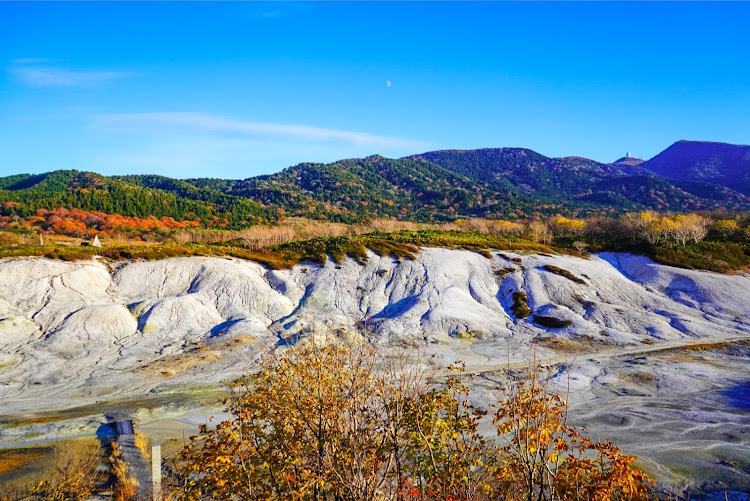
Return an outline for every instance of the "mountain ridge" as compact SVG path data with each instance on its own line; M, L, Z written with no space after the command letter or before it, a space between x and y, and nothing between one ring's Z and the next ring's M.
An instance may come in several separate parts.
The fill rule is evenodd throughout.
M701 181L721 185L750 196L750 146L708 141L697 141L679 140L652 158L644 162L641 167L663 177L693 181Z
M707 210L750 210L750 146L708 142L679 141L651 159L641 163L631 162L629 156L607 164L579 156L548 157L530 149L517 147L439 150L393 159L379 155L341 160L327 164L307 162L288 167L277 173L241 179L196 178L180 180L158 175L103 176L98 173L60 170L38 175L20 174L0 178L0 216L31 216L39 209L64 208L101 211L129 216L199 220L202 226L242 227L290 216L354 223L382 216L417 221L445 221L468 217L525 219L556 214L575 216L645 210L680 212Z

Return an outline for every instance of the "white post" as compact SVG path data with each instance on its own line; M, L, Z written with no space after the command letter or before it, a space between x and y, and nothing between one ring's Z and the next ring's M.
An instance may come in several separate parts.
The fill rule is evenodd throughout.
M153 501L161 501L161 448L160 444L153 444L151 448L152 472Z

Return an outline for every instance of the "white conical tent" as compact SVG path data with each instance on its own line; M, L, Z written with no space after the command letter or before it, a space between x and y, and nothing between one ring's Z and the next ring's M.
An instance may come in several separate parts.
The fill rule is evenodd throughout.
M91 244L91 246L96 247L102 247L97 235L96 234Z

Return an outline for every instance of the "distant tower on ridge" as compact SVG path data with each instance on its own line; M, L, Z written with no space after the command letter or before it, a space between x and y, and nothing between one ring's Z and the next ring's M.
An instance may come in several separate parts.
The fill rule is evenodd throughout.
M630 152L627 152L626 157L629 158L631 157Z

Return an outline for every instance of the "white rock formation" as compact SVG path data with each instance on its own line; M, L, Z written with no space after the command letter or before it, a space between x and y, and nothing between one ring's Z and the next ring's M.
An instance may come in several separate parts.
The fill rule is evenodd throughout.
M606 253L585 258L493 252L492 259L463 250L422 249L412 261L371 254L364 267L351 260L319 266L305 263L288 270L268 270L255 263L225 258L184 258L115 264L93 261L70 263L39 258L9 258L0 261L0 419L153 394L170 405L183 405L183 393L196 385L213 385L251 370L257 357L314 323L316 331L366 329L380 341L412 339L449 361L461 356L474 372L489 371L509 362L527 360L534 349L540 357L564 362L568 356L552 350L554 340L587 350L577 361L570 380L572 410L579 419L660 466L682 455L671 453L670 443L687 444L685 430L702 430L702 446L721 451L726 446L722 422L732 422L737 434L750 433L747 414L738 414L722 395L734 395L746 385L747 363L741 353L714 359L657 357L634 362L627 355L702 340L733 340L750 338L750 276L718 274L670 268L638 256ZM568 327L551 330L512 315L513 292L526 291L529 307L537 314L572 321ZM680 409L686 397L702 408L716 407L709 413L689 415ZM23 438L24 428L0 429L0 444ZM582 284L543 268L552 264L584 280ZM635 429L650 430L647 442L630 443ZM706 456L694 455L703 462L692 466L706 470ZM741 483L750 478L737 472L733 481ZM495 384L489 376L486 391L491 394ZM694 428L681 428L680 420L689 420ZM669 422L672 436L661 429ZM91 419L75 418L92 425Z
M383 340L402 338L426 341L430 349L448 357L461 356L475 366L505 363L510 348L512 358L526 358L533 338L549 336L600 343L603 347L694 338L730 338L748 334L750 278L676 269L651 263L647 258L606 253L586 260L567 256L505 255L522 261L519 265L496 253L491 260L473 252L424 248L413 262L372 255L364 267L351 260L322 267L304 263L286 271L269 271L255 263L219 258L179 258L160 261L121 263L114 267L96 261L69 263L38 258L0 260L0 394L8 404L6 412L48 405L51 394L59 405L76 396L127 393L185 381L216 381L247 369L256 355L304 327L352 329L365 324ZM167 379L151 379L138 371L153 361L181 353L198 342L210 345L233 338L252 339L242 354L219 350L211 370L193 365L163 372ZM572 321L572 326L549 331L533 323L533 317L518 321L509 310L516 290L524 290L535 313ZM551 263L585 280L583 285L543 269ZM511 268L501 279L495 272Z
M400 338L426 341L431 350L450 356L462 356L473 366L505 363L510 347L512 359L527 357L532 339L548 336L599 343L603 347L694 338L733 338L750 332L750 277L721 275L666 267L634 255L604 254L585 259L566 256L495 254L490 260L474 252L424 248L413 261L371 254L365 267L352 260L320 266L302 263L291 270L270 271L252 262L215 258L178 258L159 261L117 263L114 267L95 261L69 263L39 258L4 259L0 263L0 392L8 412L51 404L37 397L55 395L58 403L87 393L86 388L100 388L92 394L120 393L184 381L217 381L248 368L255 355L315 322L317 329L352 329L365 325L384 341ZM147 379L138 369L166 356L179 354L199 342L209 345L241 337L252 340L242 356L219 352L220 364L200 375L194 365L163 379ZM573 321L568 328L548 330L533 323L533 317L518 321L509 310L516 290L524 290L535 313ZM542 269L550 263L583 279L584 285ZM501 278L497 270L512 269Z

